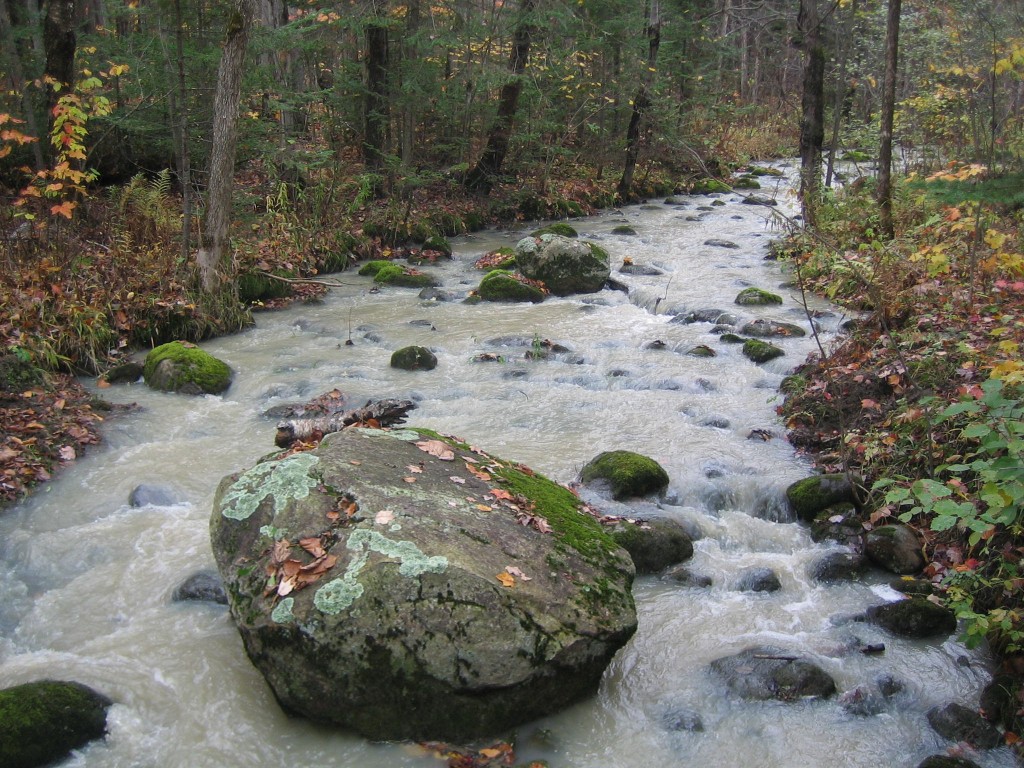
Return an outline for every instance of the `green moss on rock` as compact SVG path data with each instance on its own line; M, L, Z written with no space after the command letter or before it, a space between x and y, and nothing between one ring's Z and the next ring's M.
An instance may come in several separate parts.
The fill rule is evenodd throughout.
M106 697L79 683L43 680L0 690L0 764L6 768L36 768L63 759L73 750L104 736L106 729L106 711L112 702Z
M421 288L437 286L437 282L432 276L421 272L412 272L393 262L389 262L378 270L374 277L374 283L402 287Z
M393 262L386 260L372 260L362 265L358 271L358 274L362 276L376 276L380 270L386 267L395 266Z
M735 303L742 306L756 306L779 305L783 303L782 297L778 295L762 289L754 287L749 287L742 290L735 298Z
M453 252L450 244L445 236L437 235L426 238L422 246L423 250L430 250L440 252L446 257L451 257Z
M512 272L505 270L492 270L482 280L477 292L482 300L496 302L528 302L539 303L544 300L544 294L539 288L519 281Z
M433 370L437 365L437 357L427 348L420 346L413 345L399 349L392 354L390 361L390 367L406 370Z
M633 236L637 235L637 231L631 226L627 225L616 225L612 230L612 234L625 235L629 236Z
M143 378L150 387L164 391L218 394L228 389L231 383L232 375L230 368L223 362L194 345L183 342L175 341L154 348L146 357L143 370Z
M578 238L578 231L570 224L563 222L555 222L546 226L540 228L532 232L530 236L537 237L546 234L555 234L571 238Z
M730 187L723 182L716 179L702 179L697 181L692 185L690 190L691 194L725 193L730 191Z
M618 450L600 453L584 467L581 473L581 480L587 484L599 479L608 482L613 498L619 500L662 491L668 486L669 480L667 472L653 459L630 451Z
M742 176L733 181L733 187L736 189L760 189L761 187L760 183L755 179L749 176Z
M743 343L742 352L748 359L757 364L761 364L782 356L785 354L782 349L770 343L757 339L748 339Z
M812 521L819 512L835 505L843 503L856 504L856 497L853 484L845 474L837 473L810 476L792 484L786 489L786 497L797 518L804 521Z

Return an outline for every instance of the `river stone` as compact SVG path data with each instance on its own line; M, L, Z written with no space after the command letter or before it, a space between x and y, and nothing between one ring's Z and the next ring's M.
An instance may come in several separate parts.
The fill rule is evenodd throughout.
M955 742L966 742L978 748L991 749L1002 744L1002 736L995 727L983 719L979 713L958 703L950 703L940 707L935 707L928 711L927 718L932 728L940 735Z
M702 308L678 314L669 322L676 323L689 324L703 322L726 325L734 325L738 322L739 318L735 315L719 308Z
M0 764L6 768L33 768L50 764L68 756L72 751L105 736L107 711L112 702L105 696L80 683L48 680L42 680L0 690Z
M923 598L907 599L868 608L866 615L869 621L878 625L899 636L917 639L928 639L948 636L956 630L957 621L952 611Z
M592 293L601 290L610 275L609 255L596 245L553 234L545 234L538 237L526 237L516 244L516 261L519 269L526 277L542 281L552 294L560 296L582 293Z
M815 515L811 523L810 531L812 539L816 542L828 540L850 547L854 551L862 551L864 528L856 513L856 508L851 502L841 502L829 506Z
M637 276L656 276L664 274L663 270L657 268L649 265L636 264L632 263L624 264L620 266L618 271L623 274L627 274Z
M498 302L541 303L545 297L543 292L538 287L519 281L512 272L505 270L492 270L482 280L476 291L483 301Z
M104 373L101 378L109 384L126 383L133 383L138 381L143 375L144 368L142 364L134 361L130 361L114 366Z
M747 287L741 291L734 300L736 304L743 306L759 306L778 305L783 303L782 297L777 294L755 287Z
M175 490L168 485L143 483L136 486L130 493L128 499L129 505L134 508L149 506L166 507L181 503L181 499Z
M739 333L760 338L791 337L802 337L807 334L802 327L790 323L762 318L745 324L741 327Z
M663 492L669 484L668 474L655 460L634 452L622 450L599 453L582 468L579 478L584 484L598 486L607 486L615 500Z
M703 732L705 729L703 721L698 712L692 709L685 707L666 706L658 715L658 719L665 730L673 732Z
M913 574L919 573L926 564L922 549L923 545L917 533L908 526L900 524L894 524L876 528L866 534L864 540L865 555L876 565L898 575Z
M828 698L836 692L836 685L831 676L817 665L790 652L769 646L758 646L712 661L710 669L722 678L731 692L747 700L769 700L792 701L807 698Z
M390 359L390 367L409 371L418 370L430 371L437 366L437 357L428 348L414 345L401 348L393 353Z
M758 592L774 592L781 589L781 582L778 576L771 568L763 567L745 569L740 573L734 586L735 591Z
M715 238L712 238L704 241L704 245L712 247L718 247L728 249L739 249L740 247L737 243L728 240Z
M743 342L741 350L743 355L756 364L761 364L782 356L786 353L782 349L768 342L763 341L759 339L748 339Z
M865 558L858 553L850 552L833 552L822 556L811 564L808 570L809 576L816 581L824 583L830 583L853 580L858 578L863 574L865 567Z
M210 528L213 550L246 651L287 712L348 727L374 740L431 739L461 742L495 734L555 712L594 693L606 666L636 630L637 619L631 591L634 565L571 491L525 468L428 431L351 429L328 435L315 450L263 462L248 471L224 478L216 494Z
M742 202L745 204L754 205L775 206L777 203L775 199L766 195L758 194L752 194L743 198Z
M193 574L175 588L172 594L172 601L177 602L193 601L204 602L211 602L223 605L227 604L227 598L220 576L216 573L208 571L200 571Z
M798 519L804 521L812 521L819 513L833 505L847 502L852 504L856 502L854 487L849 476L841 473L814 475L795 482L786 488L786 497L792 510Z
M143 377L147 385L156 390L194 394L219 394L228 389L232 380L232 372L225 363L194 345L184 342L175 341L158 346L149 352L144 363Z
M982 768L979 764L968 759L956 756L944 755L934 755L927 758L919 764L917 768Z
M672 565L676 565L692 557L694 550L691 537L685 528L677 521L665 518L660 518L641 524L625 521L617 525L610 533L615 541L629 553L635 566L637 574L646 574L657 573Z
M665 574L664 578L675 582L684 587L704 588L711 587L713 582L711 577L704 574L696 573L689 568L684 566L679 566L670 570Z

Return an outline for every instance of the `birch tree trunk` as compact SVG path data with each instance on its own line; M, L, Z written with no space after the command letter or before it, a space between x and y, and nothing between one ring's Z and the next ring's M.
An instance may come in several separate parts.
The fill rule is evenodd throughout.
M226 36L218 71L214 100L213 129L207 207L197 260L201 287L205 294L214 294L231 279L229 237L231 218L234 163L237 139L239 106L247 43L257 12L257 0L235 0L228 20Z

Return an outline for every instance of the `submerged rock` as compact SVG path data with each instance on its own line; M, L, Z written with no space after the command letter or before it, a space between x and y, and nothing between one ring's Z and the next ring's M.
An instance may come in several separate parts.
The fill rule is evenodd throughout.
M934 755L927 758L919 764L917 768L982 768L979 764L968 759L960 757L947 755Z
M529 278L542 281L552 294L560 296L582 293L592 293L601 290L610 275L609 255L597 245L551 234L545 234L539 237L530 237L520 240L516 247L516 262L522 274Z
M804 337L806 333L803 328L794 324L762 318L743 325L740 329L740 333L759 338L790 337Z
M0 690L0 764L6 768L37 768L64 759L73 751L105 736L107 710L112 702L107 697L80 683L48 680L42 680Z
M670 570L665 574L664 578L675 582L684 587L706 588L712 586L713 582L712 578L704 574L697 573L684 566L680 566Z
M774 592L781 589L781 582L778 576L771 568L762 567L748 569L740 573L734 587L736 591L759 592Z
M836 692L836 686L832 677L817 665L795 654L769 646L758 646L712 661L710 669L723 679L730 691L744 699L792 701L808 698L828 698Z
M208 571L200 571L193 574L175 588L172 594L172 601L177 602L193 601L202 602L211 602L227 606L228 601L220 576L216 573Z
M428 348L413 345L401 348L393 353L390 360L390 367L409 371L418 370L432 371L437 365L437 357Z
M618 450L599 454L588 462L581 471L580 478L584 484L606 484L615 500L662 492L668 486L669 480L667 472L653 459L630 451Z
M372 740L431 739L465 741L506 731L517 724L551 714L595 692L606 665L637 628L631 590L634 568L627 553L584 511L574 493L524 468L428 431L351 429L328 435L317 449L262 463L222 481L215 498L211 527L213 550L246 651L286 711L353 729Z
M995 727L983 719L979 713L958 703L950 703L943 706L934 708L928 711L927 718L930 725L939 735L956 742L966 742L978 748L991 749L1002 744L1002 735Z
M156 506L161 507L172 506L182 502L176 490L167 485L143 483L135 487L129 494L128 502L131 507L136 508L147 506Z
M145 360L143 376L147 385L156 390L194 394L219 394L228 389L232 380L232 372L225 363L194 345L185 342L174 341L159 346L150 351Z
M681 524L673 520L662 518L640 524L629 522L620 523L611 532L612 538L629 553L635 565L637 574L646 574L657 573L672 565L676 565L692 557L694 550L691 536Z

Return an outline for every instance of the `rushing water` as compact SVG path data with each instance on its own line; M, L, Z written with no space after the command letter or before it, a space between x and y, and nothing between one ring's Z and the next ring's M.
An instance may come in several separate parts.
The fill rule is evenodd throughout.
M459 436L493 454L523 462L559 481L572 482L582 465L602 450L629 449L657 458L673 479L660 511L702 531L691 568L712 577L713 587L699 590L649 576L635 582L640 630L609 667L597 696L557 716L517 729L518 759L547 761L552 768L597 768L692 765L771 768L911 766L950 746L930 730L924 712L951 699L972 706L989 676L984 661L955 642L903 642L869 626L833 621L895 596L882 573L853 584L822 586L807 578L806 566L830 547L812 542L805 528L785 520L782 490L810 470L791 450L775 412L777 387L785 373L815 348L811 338L782 339L787 356L758 367L712 333L710 323L672 323L673 313L715 306L750 319L762 316L808 325L798 297L775 264L763 259L772 235L768 210L727 194L715 208L710 197L690 197L686 206L636 206L575 222L583 236L602 243L618 266L624 258L662 270L657 276L617 276L631 289L522 305L423 302L412 289L373 290L370 280L346 272L324 303L258 316L255 329L204 345L236 370L236 381L226 395L195 398L156 393L140 385L103 390L104 398L141 406L107 425L104 444L0 520L0 687L43 677L80 680L113 697L108 738L76 754L67 764L92 768L155 768L294 765L372 768L439 765L412 745L378 744L285 716L246 654L224 607L170 601L173 588L197 569L213 567L207 530L213 492L220 478L273 450L274 422L264 411L339 388L357 405L371 398L409 397L418 403L409 422ZM738 702L704 671L711 660L755 644L774 644L812 657L834 676L842 692L892 675L907 687L873 716L852 715L837 700L796 703ZM482 253L523 236L523 232L487 232L457 239L455 259L434 269L449 290L466 291L480 280L470 264ZM434 348L440 363L433 372L401 372L388 367L391 351L412 343ZM738 571L765 564L778 571L784 588L771 594L732 591ZM142 482L172 485L182 502L170 507L128 507L129 491ZM749 284L783 293L783 307L744 309L732 304L737 292ZM523 359L535 339L558 342L573 350L540 362ZM684 710L700 715L704 731L674 730L671 725ZM1006 749L973 756L984 767L1014 764ZM843 318L827 313L819 320L826 345ZM855 651L858 643L885 643L885 654L866 656ZM697 343L715 348L714 359L684 354ZM636 227L638 237L611 234L623 222ZM710 237L732 240L737 249L704 244ZM491 352L501 361L473 362L475 355Z

